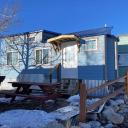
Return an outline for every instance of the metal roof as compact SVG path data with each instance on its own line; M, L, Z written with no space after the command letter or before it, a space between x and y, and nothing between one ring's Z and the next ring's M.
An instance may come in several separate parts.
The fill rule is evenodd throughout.
M92 36L105 35L111 35L111 33L112 27L101 27L103 28L98 28L86 30L77 32L67 33L69 34L73 34L79 37L87 37Z

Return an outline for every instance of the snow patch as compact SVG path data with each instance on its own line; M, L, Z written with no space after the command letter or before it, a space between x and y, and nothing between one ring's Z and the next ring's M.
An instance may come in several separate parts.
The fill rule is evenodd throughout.
M51 115L46 112L39 110L28 110L18 109L20 110L15 110L7 111L3 113L0 114L0 128L42 128L46 126L47 124L55 121L55 118Z

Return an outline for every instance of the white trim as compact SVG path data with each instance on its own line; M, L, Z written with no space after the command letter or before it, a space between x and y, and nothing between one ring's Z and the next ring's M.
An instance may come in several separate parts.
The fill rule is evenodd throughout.
M43 61L43 49L48 49L49 50L48 55L49 57L50 55L50 47L45 47L43 48L36 48L35 51L34 60L35 58L35 65L38 66L42 65L45 66L49 66L50 64L51 63L44 64ZM42 61L40 64L36 64L36 52L37 50L41 50L42 52L42 57L41 55L42 59L41 57Z
M41 61L41 63L39 64L37 64L36 59L36 52L37 50L41 50L43 53L42 48L37 48L33 51L35 51L34 56L34 58L35 62L34 62L36 66L38 66L42 64L42 60ZM41 60L42 58L42 54L41 56Z
M85 43L84 46L85 48L86 42L87 41L91 41L92 40L96 41L96 48L94 49L86 49L84 48L84 51L96 51L98 48L98 39L96 38L92 38L90 39L85 39Z
M10 50L6 52L6 65L10 67L14 66L18 67L19 65L19 60L18 62L19 58L19 53L17 51L13 50ZM18 58L17 59L17 64L15 65L12 64L8 65L7 62L8 61L7 58L8 60L7 55L9 53L17 53Z

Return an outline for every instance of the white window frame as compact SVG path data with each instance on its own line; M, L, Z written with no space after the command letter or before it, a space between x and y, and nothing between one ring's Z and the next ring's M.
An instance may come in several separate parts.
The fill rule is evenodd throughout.
M44 53L43 52L42 48L39 48L35 49L35 64L37 65L41 65L42 64L42 59L41 62L41 63L37 64L36 59L36 51L41 50L42 52L42 54ZM42 55L41 55L41 59L44 58L42 56L44 55Z
M50 58L50 48L48 47L44 47L46 48L36 48L35 51L35 64L38 65L47 65L45 66L50 65L50 63L44 64L44 63L43 60L44 62L43 57L44 59L43 51L44 49L48 49L49 50L48 53L48 58ZM42 52L42 62L40 64L36 64L36 52L37 50L41 50Z
M85 51L96 51L98 48L98 39L96 38L93 38L89 39L85 39L84 50ZM94 40L96 41L96 48L94 49L85 49L86 45L86 41L91 41Z
M19 66L19 61L18 63L19 57L19 53L17 51L11 50L9 51L7 51L6 55L6 65L8 66ZM10 63L12 64L8 64L8 60L7 59L8 59L7 54L9 53L17 53L17 63L15 65L11 63L13 62ZM12 55L12 57L13 57L13 56Z
M50 58L50 47L44 47L46 48L42 48L42 56L43 58L42 59L44 58L43 51L44 49L48 49L48 61ZM46 64L44 64L43 59L42 62L43 65L50 65L50 62L49 62Z

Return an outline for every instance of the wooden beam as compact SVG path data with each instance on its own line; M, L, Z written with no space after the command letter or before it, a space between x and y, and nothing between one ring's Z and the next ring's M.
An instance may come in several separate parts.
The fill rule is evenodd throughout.
M80 90L80 116L79 121L81 122L85 122L86 120L86 102L87 96L86 89L86 85L82 83L82 80L77 81L79 82Z
M97 108L98 107L111 98L112 98L118 95L124 90L124 86L114 92L104 97L93 104L87 107L87 112L88 112Z
M128 97L128 71L126 72L125 85L125 92Z
M126 76L122 76L124 77L121 77L115 80L101 85L90 89L87 89L87 93L89 94L95 92L99 89L102 89L108 86L110 86L115 83L122 79L126 78Z

